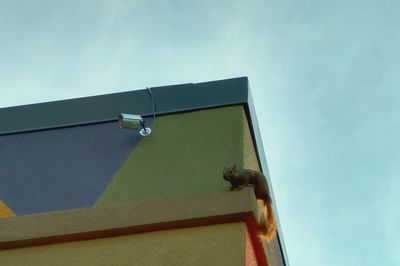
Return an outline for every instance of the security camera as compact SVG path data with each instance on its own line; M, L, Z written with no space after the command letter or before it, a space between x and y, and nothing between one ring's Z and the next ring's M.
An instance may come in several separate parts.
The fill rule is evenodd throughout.
M138 129L136 128L142 127L141 131L140 129L140 134L143 136L149 136L151 133L151 129L145 126L145 120L139 115L127 114L123 114L123 113L119 115L119 124L121 128L128 129Z
M119 117L119 123L121 128L130 129L134 129L139 128L139 127L144 125L144 120L140 115L124 114L120 114Z

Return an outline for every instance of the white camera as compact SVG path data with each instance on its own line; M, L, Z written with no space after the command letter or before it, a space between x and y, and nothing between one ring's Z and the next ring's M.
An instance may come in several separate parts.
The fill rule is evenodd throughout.
M126 129L136 129L140 127L142 127L141 131L140 129L140 134L143 136L148 136L152 133L150 128L145 126L145 121L140 115L126 114L121 113L118 119L120 127Z

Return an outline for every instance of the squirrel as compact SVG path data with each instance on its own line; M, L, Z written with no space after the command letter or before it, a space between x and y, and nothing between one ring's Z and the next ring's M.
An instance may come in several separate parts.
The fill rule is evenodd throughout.
M277 228L272 206L272 201L268 191L268 187L266 177L260 172L248 169L237 169L235 164L233 167L229 168L224 167L223 175L223 179L230 182L231 185L230 190L240 190L245 187L249 186L253 187L257 201L258 209L259 215L258 213L257 223L259 231L258 238L259 236L260 241L263 240L271 241L276 235Z

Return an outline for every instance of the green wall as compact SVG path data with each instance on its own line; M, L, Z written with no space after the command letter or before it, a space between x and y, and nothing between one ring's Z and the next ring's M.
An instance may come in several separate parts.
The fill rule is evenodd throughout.
M58 244L0 251L0 265L9 266L33 266L50 265L54 266L85 265L138 265L142 266L165 265L233 265L244 265L245 247L245 235L246 225L242 223L227 224L161 231L143 234L139 234L85 241L70 242Z
M114 203L192 194L198 192L214 190L225 190L230 185L222 179L222 173L224 166L231 166L235 164L239 167L243 167L244 157L244 136L249 134L246 120L242 105L229 107L204 110L157 117L152 127L153 132L150 137L143 138L130 155L116 174L99 199L96 206L101 206Z

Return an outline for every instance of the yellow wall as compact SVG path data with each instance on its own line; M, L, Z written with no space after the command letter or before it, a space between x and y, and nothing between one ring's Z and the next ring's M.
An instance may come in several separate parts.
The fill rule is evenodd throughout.
M0 251L0 265L21 266L50 265L54 266L87 265L138 265L142 266L167 265L228 265L232 266L245 264L245 242L246 224L240 223L224 224L154 232L93 240L73 242L43 246Z

